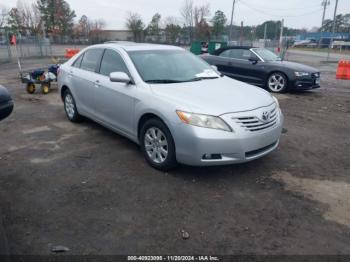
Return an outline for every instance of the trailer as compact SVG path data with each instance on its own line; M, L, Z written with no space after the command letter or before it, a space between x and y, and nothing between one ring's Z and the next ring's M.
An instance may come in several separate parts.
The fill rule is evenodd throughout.
M20 70L20 74L19 72L20 78L22 83L26 84L26 89L27 93L32 94L34 94L36 90L36 86L40 84L42 94L47 94L50 92L51 84L52 82L57 81L57 77L59 66L59 64L53 64L55 65L51 65L47 68L40 68L24 71Z

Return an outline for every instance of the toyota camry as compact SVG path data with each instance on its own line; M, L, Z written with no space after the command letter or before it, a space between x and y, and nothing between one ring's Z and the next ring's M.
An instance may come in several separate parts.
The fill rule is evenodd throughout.
M59 89L68 119L73 122L81 121L83 115L124 136L139 144L145 158L151 166L161 170L167 170L179 163L196 166L221 165L248 162L266 155L277 148L282 130L283 118L278 101L266 91L224 76L200 58L181 48L169 46L115 42L92 46L80 52L60 68L58 79Z

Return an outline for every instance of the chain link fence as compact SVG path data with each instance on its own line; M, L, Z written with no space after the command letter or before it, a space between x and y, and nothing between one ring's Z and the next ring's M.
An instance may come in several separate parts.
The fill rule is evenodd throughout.
M11 40L12 34L4 29L0 29L0 63L6 63L12 61L17 60L17 58L23 59L30 58L58 57L62 57L66 54L66 49L74 48L81 49L85 48L88 45L66 44L59 44L53 45L48 38L44 38L35 36L26 36L16 35L16 45L11 44Z
M9 36L8 32L4 29L1 29L0 27L0 63L8 62L11 61L12 57L11 49L9 43Z

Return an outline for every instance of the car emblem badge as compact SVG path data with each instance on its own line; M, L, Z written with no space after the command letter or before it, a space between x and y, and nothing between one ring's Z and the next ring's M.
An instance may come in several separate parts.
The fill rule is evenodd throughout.
M262 119L264 122L268 122L270 119L270 113L266 111L265 112L264 111L262 115Z

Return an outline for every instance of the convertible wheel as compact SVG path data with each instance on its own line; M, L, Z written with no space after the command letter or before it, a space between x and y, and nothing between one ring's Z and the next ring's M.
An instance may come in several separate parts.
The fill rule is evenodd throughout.
M281 73L276 72L271 75L268 80L267 86L270 91L276 93L282 93L286 91L288 83L286 76Z
M79 114L77 110L77 108L73 96L69 90L66 90L63 97L64 99L64 106L66 114L69 120L73 122L80 122L82 118Z
M157 119L149 119L143 126L141 130L140 141L142 151L148 163L153 167L160 170L165 171L169 170L173 168L177 165L176 158L175 149L175 145L170 131L165 124L161 121Z

